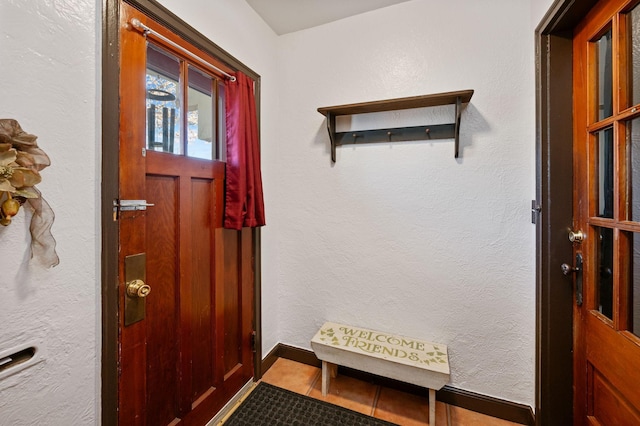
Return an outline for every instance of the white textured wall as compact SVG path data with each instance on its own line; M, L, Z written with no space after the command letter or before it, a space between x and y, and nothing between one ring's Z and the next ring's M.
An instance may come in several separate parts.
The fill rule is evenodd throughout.
M34 344L42 350L44 361L0 381L0 425L87 425L95 423L99 417L100 320L99 307L99 230L98 207L100 126L97 118L99 113L98 84L99 62L97 49L100 24L96 20L100 2L63 0L28 2L21 0L5 0L0 3L0 118L16 118L26 132L37 135L39 144L50 157L53 164L42 172L43 182L38 186L56 214L53 232L61 265L51 269L44 269L30 261L28 225L24 208L9 227L0 227L0 352L24 344Z
M534 32L536 28L553 3L554 3L554 0L530 0L531 6L531 26L532 32Z
M276 71L276 35L245 1L229 0L195 0L186 2L182 0L158 0L161 4L261 76L261 119L262 169L267 227L262 228L262 337L263 355L265 355L279 342L277 316L280 309L287 309L279 305L277 287L278 250L277 245L279 220L276 211L278 189L276 181L278 149L280 137L276 127L278 114L278 99L281 80Z
M522 0L450 1L416 0L279 37L279 68L282 80L279 116L278 201L276 214L285 226L279 229L279 340L308 349L309 341L322 323L328 320L402 334L449 345L453 386L530 405L534 403L535 319L535 243L529 203L534 196L534 57L530 2ZM474 89L475 93L462 118L461 159L455 160L452 140L338 147L337 164L331 165L325 122L316 107L459 90ZM387 127L414 115L392 112L385 120L354 118L352 126ZM425 112L426 121L443 115Z

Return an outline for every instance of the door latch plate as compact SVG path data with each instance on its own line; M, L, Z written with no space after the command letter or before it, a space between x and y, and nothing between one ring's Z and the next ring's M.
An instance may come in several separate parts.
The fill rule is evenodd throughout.
M583 302L583 257L581 253L577 253L575 257L575 264L576 274L575 278L576 288L576 302L577 306L582 306Z
M149 203L145 200L123 200L113 199L113 220L116 221L119 219L121 212L125 212L146 211L148 207L154 206L154 204Z

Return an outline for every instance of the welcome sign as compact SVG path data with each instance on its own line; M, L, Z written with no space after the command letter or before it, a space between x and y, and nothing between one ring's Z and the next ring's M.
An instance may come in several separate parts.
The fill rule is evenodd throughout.
M442 373L449 374L449 368L447 346L416 339L350 326L334 323L326 322L313 338L311 343L315 350L317 345L328 346L343 350L359 353L378 358Z

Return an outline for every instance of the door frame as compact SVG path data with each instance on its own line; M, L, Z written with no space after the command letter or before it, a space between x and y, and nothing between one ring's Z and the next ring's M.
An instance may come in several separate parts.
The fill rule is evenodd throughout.
M598 0L556 0L535 30L536 84L536 201L538 208L532 207L536 227L536 425L560 425L573 424L573 308L575 301L571 276L564 276L559 268L562 263L573 264L573 248L567 238L567 231L571 228L573 220L573 55L573 30Z
M119 0L102 0L102 89L101 93L102 107L101 115L102 121L101 198L101 323L102 327L101 344L101 424L105 426L117 426L118 417L118 289L119 285L118 266L118 256L119 236L118 223L113 220L113 201L119 197L119 80L120 76L119 61ZM123 0L197 47L210 53L232 68L241 71L256 82L256 107L258 126L260 126L260 76L154 0ZM254 243L253 251L254 285L254 321L256 333L254 359L254 381L262 377L261 311L261 233L259 227L252 230Z

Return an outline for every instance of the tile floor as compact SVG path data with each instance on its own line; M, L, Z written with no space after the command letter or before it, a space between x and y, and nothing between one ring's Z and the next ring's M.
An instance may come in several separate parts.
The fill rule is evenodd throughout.
M428 398L414 395L388 388L383 387L341 375L331 380L329 392L325 398L321 396L321 369L282 358L279 358L261 379L266 382L292 391L319 399L404 426L428 425ZM449 406L450 416L450 425L455 426L513 426L517 424L470 411L454 406ZM447 406L441 402L437 402L436 409L436 424L446 426L447 422L446 414Z

